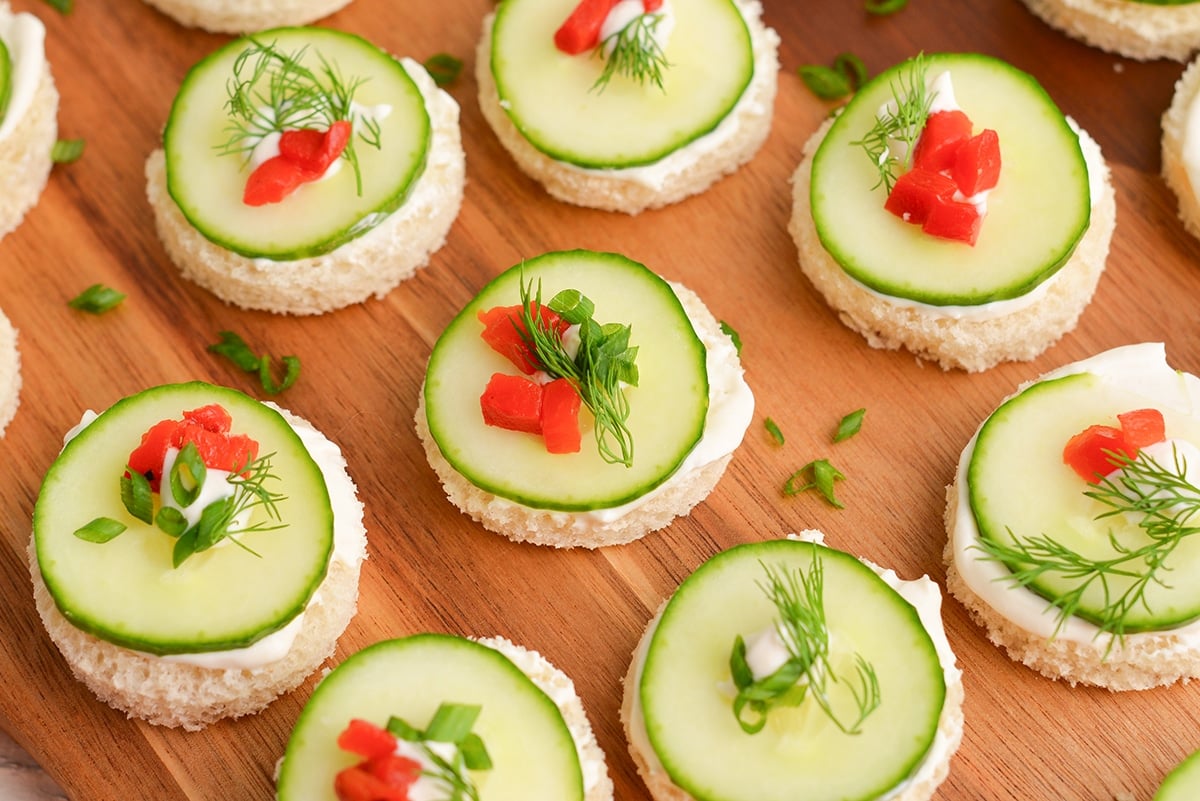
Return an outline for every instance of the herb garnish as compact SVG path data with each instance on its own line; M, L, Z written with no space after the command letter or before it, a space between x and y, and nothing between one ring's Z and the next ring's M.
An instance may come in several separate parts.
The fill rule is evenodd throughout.
M1150 542L1136 548L1122 545L1110 531L1109 542L1116 555L1102 560L1074 552L1048 535L1016 538L1006 545L981 532L977 547L985 553L985 560L1001 562L1012 571L1010 581L1016 586L1029 586L1046 574L1058 574L1078 582L1070 591L1047 600L1057 610L1055 635L1072 615L1094 622L1102 633L1113 635L1108 647L1123 640L1128 615L1137 607L1148 608L1144 593L1151 584L1168 587L1160 573L1172 569L1165 563L1183 539L1200 531L1200 488L1186 480L1186 460L1174 450L1172 470L1165 467L1142 449L1135 460L1123 453L1106 451L1110 463L1119 468L1083 494L1110 508L1096 516L1097 520L1128 514L1140 515L1138 526ZM1104 605L1095 614L1082 612L1080 606L1087 589L1098 584L1102 589Z
M649 81L664 91L663 73L670 65L655 35L655 30L664 16L658 13L645 13L634 18L628 25L604 39L595 52L606 60L603 70L591 88L601 93L614 75L622 75L642 85Z
M224 356L244 371L258 374L260 384L266 393L272 395L278 394L291 387L298 379L300 372L300 360L297 356L288 355L281 358L284 371L284 375L281 381L275 381L271 358L268 354L256 355L239 335L231 331L219 331L220 342L207 346L208 351Z
M438 86L443 87L453 83L460 76L463 66L463 60L442 51L428 58L423 65Z
M833 440L835 443L840 442L853 436L860 431L865 414L865 408L860 408L848 414L841 419L834 435Z
M897 177L897 171L909 167L913 150L927 119L933 98L926 85L926 67L923 54L919 54L911 60L907 73L901 72L892 89L894 100L876 116L874 127L861 139L850 143L855 146L861 146L879 170L880 179L873 188L883 185L889 193ZM891 145L894 140L904 153L899 159L894 155Z
M44 0L45 3L64 15L71 12L73 8L73 0Z
M719 324L720 329L725 335L729 337L733 345L738 356L741 356L742 346L742 341L739 333L731 326L726 322L722 320Z
M520 284L522 310L520 332L539 368L554 378L567 378L595 418L594 434L600 455L606 462L631 467L633 458L633 439L627 424L630 408L621 385L637 386L639 377L636 364L637 346L630 346L631 326L617 323L599 324L593 319L594 303L576 290L563 290L556 294L546 306L569 324L579 326L580 347L573 359L564 347L561 334L533 310L542 306L540 279L534 296L522 276Z
M99 283L90 286L73 299L67 302L69 307L78 310L97 315L104 313L114 308L124 300L126 295L116 290Z
M825 499L829 503L836 508L843 510L844 506L834 495L834 481L842 480L846 477L826 459L818 459L808 463L791 475L786 481L783 487L783 493L790 496L799 494L811 489L816 489Z
M870 14L877 15L888 15L899 11L906 7L908 0L865 0L864 6L866 11Z
M72 163L81 157L85 149L85 140L81 138L75 138L71 139L60 139L56 141L51 150L51 159L53 163L58 164Z
M782 446L785 442L784 436L780 428L772 418L768 417L764 419L764 426L776 444Z
M250 461L243 469L236 469L225 479L233 488L233 494L205 505L197 522L190 526L178 508L163 506L154 514L153 492L145 475L128 468L120 480L120 496L127 512L136 519L155 526L176 540L172 556L173 566L177 568L192 555L207 550L226 538L256 556L255 552L238 539L238 535L281 528L286 525L280 521L277 505L285 497L268 489L265 482L279 478L272 471L271 454ZM194 443L189 442L180 449L162 491L170 491L176 504L186 509L195 502L207 477L207 470ZM87 541L98 543L108 542L126 530L125 523L101 516L75 531L73 535ZM243 513L261 506L269 519L244 527L234 527L237 520Z
M806 86L819 98L825 100L835 100L849 94L867 82L868 74L864 62L854 54L844 51L836 56L832 67L814 64L802 65L797 68L797 73Z
M416 744L435 767L433 771L422 771L427 775L440 780L450 792L448 801L478 801L478 791L471 779L463 773L459 766L438 753L429 743L449 743L456 747L461 758L462 767L468 770L487 770L492 768L491 759L480 736L470 731L481 710L479 705L441 703L426 728L422 731L396 716L389 717L386 730L397 738Z
M289 54L278 50L274 44L263 44L252 38L251 43L234 61L233 74L227 85L229 97L225 106L229 115L228 140L217 147L222 155L241 154L246 158L263 137L291 129L314 128L326 131L335 121L344 120L352 124L364 144L379 149L381 129L377 121L366 115L356 115L353 106L354 94L366 79L344 79L336 67L319 54L319 74L301 64L307 48ZM342 153L354 170L358 195L362 195L362 176L352 136Z
M737 691L732 710L743 731L753 735L764 727L770 709L779 706L797 706L810 696L841 731L851 735L860 733L862 724L881 702L879 683L874 668L859 653L855 654L855 677L848 685L858 711L852 721L845 721L833 708L828 692L829 682L837 683L845 678L837 676L829 662L829 635L823 603L823 566L815 551L807 576L800 570L791 573L781 566L777 570L762 564L768 582L758 584L777 609L778 617L772 624L790 657L772 674L756 681L746 659L746 645L741 635L736 636L730 658L730 670Z

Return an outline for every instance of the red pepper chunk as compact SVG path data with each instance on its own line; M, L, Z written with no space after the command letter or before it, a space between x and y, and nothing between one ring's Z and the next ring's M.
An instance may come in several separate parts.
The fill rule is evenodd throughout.
M337 120L324 132L314 129L289 130L282 133L279 142L280 155L286 160L294 163L310 172L323 175L333 162L341 155L349 141L352 127L349 121Z
M966 140L958 149L951 169L951 175L962 194L968 196L994 188L998 182L1001 166L1001 161L998 135L993 129L985 129L981 133Z
M599 35L605 19L619 0L582 0L555 33L554 38L556 48L569 55L576 55L592 49L599 43Z
M913 152L913 167L938 172L949 169L954 165L957 152L961 145L971 137L972 123L965 113L956 109L941 111L929 115Z
M522 305L498 307L478 313L478 319L485 325L481 336L487 344L510 361L519 369L527 375L535 372L540 366L522 335L526 331L522 318ZM568 323L548 308L534 303L531 311L538 316L545 327L556 332L560 335L569 327Z
M1117 415L1126 443L1130 448L1137 450L1165 440L1165 422L1161 411L1151 408L1129 411Z
M944 239L960 241L973 246L977 240L982 224L982 217L976 207L970 203L941 197L937 197L921 229L926 233Z
M163 465L166 453L171 444L171 440L181 423L175 420L163 420L151 426L142 436L140 444L130 453L127 463L129 469L146 476L153 492L160 492Z
M1136 457L1136 450L1129 447L1121 429L1105 425L1093 425L1073 436L1064 447L1063 461L1073 469L1080 477L1094 484L1118 468L1114 454L1123 454L1131 459Z
M952 180L937 172L914 168L898 178L885 202L885 209L907 222L920 225L925 223L934 207L942 199L948 200L953 197L955 186Z
M394 753L397 739L385 729L365 719L353 718L338 736L337 743L338 748L362 756L368 760L380 758Z
M568 379L559 378L543 386L541 422L542 433L547 451L554 454L573 453L579 452L581 448L581 433L578 419L582 401L576 389Z
M282 156L274 156L261 164L248 176L243 195L244 204L255 207L280 202L302 184L318 177L295 162L290 161Z
M370 773L365 763L340 770L334 777L334 793L339 801L409 801L407 787L394 787Z
M525 377L495 373L489 381L480 399L481 410L485 424L511 430L541 435L542 386Z
M230 432L232 425L232 417L220 404L211 404L194 410L182 412L184 420L197 423L209 431L221 434Z

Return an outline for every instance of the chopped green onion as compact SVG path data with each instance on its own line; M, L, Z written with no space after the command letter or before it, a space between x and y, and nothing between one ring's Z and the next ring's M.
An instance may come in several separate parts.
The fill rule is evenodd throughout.
M180 511L173 507L162 507L155 517L155 525L165 533L174 538L177 538L186 532L188 527L186 519Z
M262 389L268 394L277 394L291 387L298 379L300 372L300 359L294 356L284 356L281 360L283 364L284 374L282 381L276 382L273 376L271 365L271 357L267 355L260 356L254 353L239 335L231 331L219 331L220 342L208 345L207 350L227 358L244 371L258 374Z
M778 445L783 445L785 441L784 435L778 425L769 417L764 420L764 425L767 431Z
M73 0L44 0L45 3L62 14L70 13L73 9Z
M173 498L180 507L186 508L196 501L199 496L207 475L207 469L194 442L189 442L178 452L170 473L169 481Z
M426 60L423 65L438 86L446 86L458 79L463 67L463 60L444 52L435 54Z
M480 705L471 705L452 703L441 703L425 730L425 739L440 742L458 743L468 735L481 710Z
M569 324L574 325L579 325L592 318L594 313L594 302L577 290L569 289L558 292L547 305L549 309L557 314Z
M127 295L102 284L97 283L90 286L77 296L68 302L69 307L92 314L102 314L114 308L122 302Z
M85 147L85 141L81 138L57 140L53 146L51 152L51 159L53 163L60 164L71 163L79 159L83 154Z
M841 509L845 507L836 498L834 492L834 482L846 477L839 471L826 459L818 459L810 462L791 475L784 484L783 491L785 495L792 496L811 489L816 489L833 507Z
M876 15L888 15L899 11L906 7L908 0L865 0L864 5L866 11L871 14Z
M125 531L127 527L118 521L105 517L100 517L91 521L74 532L74 536L86 541L96 543L106 543Z
M727 323L724 321L720 321L719 325L722 332L726 334L731 340L739 357L742 349L742 341L738 332Z
M869 76L864 63L860 58L850 52L843 52L836 56L832 67L814 64L798 66L797 73L806 86L819 98L825 100L834 100L844 97L863 85Z
M294 356L285 356L281 358L284 368L284 376L281 382L276 382L273 377L269 357L264 355L260 359L259 372L260 383L267 394L275 395L291 387L299 377L300 369L300 360Z
M126 509L134 518L146 523L151 523L153 518L153 502L152 491L148 480L144 475L127 467L127 475L123 475L120 480L120 491L123 504Z
M839 442L848 438L858 433L861 428L866 409L861 408L846 415L840 422L834 435L834 442Z

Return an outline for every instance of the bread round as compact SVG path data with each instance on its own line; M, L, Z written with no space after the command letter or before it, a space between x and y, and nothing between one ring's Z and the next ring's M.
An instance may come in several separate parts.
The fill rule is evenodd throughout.
M302 26L329 15L348 5L351 0L143 0L148 4L185 26L201 28L216 33L242 34L283 26Z
M30 104L9 135L0 140L0 238L15 230L29 210L35 206L46 184L53 164L51 154L57 138L57 116L59 96L48 62L43 59L42 71ZM0 22L12 17L7 3L0 2Z
M0 310L0 436L2 436L8 424L14 417L19 404L19 393L21 386L20 359L17 344L17 332L5 315Z
M459 107L451 96L438 88L423 67L410 59L401 61L424 95L432 126L431 144L426 167L404 204L373 229L326 254L286 262L245 257L211 242L188 222L167 191L165 153L157 148L146 162L147 195L154 212L159 238L182 274L228 303L246 308L301 315L324 313L385 294L426 264L433 252L441 248L460 209L465 181L465 160L459 127Z
M1032 360L1074 327L1091 298L1105 266L1116 217L1115 193L1110 172L1095 141L1079 129L1080 142L1088 162L1090 180L1094 182L1090 225L1069 259L1053 277L1031 292L1032 301L1018 306L1011 313L989 318L958 318L929 307L900 302L871 291L849 276L821 244L810 210L811 161L833 120L827 120L806 143L801 162L793 177L793 210L788 229L797 245L801 269L847 326L861 334L872 348L905 349L946 369L960 368L970 372L983 371L1003 361Z
M515 644L503 637L475 638L478 642L502 653L539 687L557 706L575 742L584 779L585 801L610 801L613 797L613 784L607 770L605 755L598 743L583 705L570 678L538 652Z
M623 693L620 715L631 755L639 774L655 801L695 801L694 797L674 783L658 759L648 741L638 699L641 670L652 636L668 601L664 600L645 629L636 647L623 682ZM954 665L944 671L946 679L946 692L933 748L940 752L939 758L923 762L898 794L888 796L889 801L929 801L949 774L951 758L960 745L965 723L963 710L964 694L961 671ZM820 532L804 532L822 538ZM877 573L882 569L868 563Z
M332 495L353 498L353 505L335 506L334 526L341 558L331 558L328 573L304 612L294 642L284 658L256 668L214 668L185 663L177 658L160 657L117 646L76 628L61 614L42 578L32 537L27 550L36 606L44 626L76 678L84 683L98 698L129 717L142 719L152 724L195 731L224 718L234 718L258 712L282 694L295 688L333 653L337 640L356 611L361 563L366 555L366 535L362 520L363 508L339 450L331 442L321 469ZM303 419L275 406L295 428L307 427L324 442L329 441Z
M581 206L631 214L671 204L698 193L749 161L764 143L770 129L777 85L779 36L761 20L762 7L758 0L734 0L747 24L754 54L754 74L740 101L720 125L701 139L672 153L649 167L595 170L585 169L553 159L536 148L522 135L502 107L491 67L491 38L494 12L486 15L476 53L476 75L480 107L487 122L523 172L542 184L548 193L559 200Z
M1162 120L1161 157L1163 178L1177 198L1177 212L1187 231L1200 238L1200 202L1184 161L1184 147L1188 137L1188 125L1192 107L1200 93L1200 58L1188 65L1176 83L1171 103ZM1200 128L1191 132L1193 138L1200 135Z
M714 489L732 457L732 452L686 472L679 473L647 495L633 502L627 513L585 523L580 517L585 514L528 507L478 488L453 468L443 455L428 426L422 386L415 415L415 425L428 459L449 499L462 511L488 529L516 541L563 548L576 547L594 548L631 542L667 525L677 517L685 515ZM742 376L742 368L719 323L695 293L678 284L671 284L698 336L711 355L715 349L728 349L731 361L726 368Z
M1200 6L1191 4L1175 5L1158 5L1127 0L1024 0L1025 4L1038 16L1051 26L1092 46L1137 60L1169 59L1185 62L1200 45Z

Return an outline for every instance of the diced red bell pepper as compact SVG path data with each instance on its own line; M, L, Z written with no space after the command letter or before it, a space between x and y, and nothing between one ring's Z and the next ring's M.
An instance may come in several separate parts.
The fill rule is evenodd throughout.
M315 179L319 174L314 174L295 162L290 161L282 156L274 156L261 164L249 175L244 191L243 200L244 204L255 207L280 202L302 184Z
M289 130L282 133L279 142L280 156L319 176L324 174L333 162L341 155L349 141L352 130L351 122L344 120L338 120L333 123L327 131L312 129Z
M541 434L542 386L522 376L494 373L480 399L481 411L486 424L510 430Z
M1093 484L1117 469L1118 465L1113 462L1115 457L1105 451L1125 455L1131 459L1136 457L1136 449L1130 448L1121 429L1106 425L1092 425L1072 437L1063 449L1063 461L1073 469L1082 478Z
M163 420L150 427L142 436L140 444L130 453L127 463L129 468L147 477L151 488L155 492L160 492L163 465L166 453L181 422L176 420Z
M966 140L958 149L951 170L951 176L963 195L969 196L994 188L998 182L1001 166L1001 159L998 135L993 129L985 129L981 133Z
M913 152L913 167L938 172L949 169L953 166L958 148L971 137L972 123L965 113L956 109L936 112L928 117Z
M1116 415L1127 446L1135 451L1145 447L1165 440L1165 422L1161 411L1151 408L1145 408Z
M185 421L178 426L171 439L171 446L181 449L188 443L193 443L196 447L201 459L208 468L230 472L242 472L257 456L259 444L245 434L229 435L215 433L192 421Z
M194 410L182 412L184 420L194 422L214 433L228 433L232 426L232 417L220 404L211 404Z
M651 13L657 11L663 5L663 0L643 0L643 8L645 13Z
M487 344L510 361L525 374L533 374L540 366L523 337L526 330L522 318L522 305L514 305L494 308L478 313L478 319L485 325L481 336ZM560 335L569 327L568 323L548 308L534 303L531 310L540 317L542 323L546 328L556 331Z
M971 203L938 197L930 210L929 214L922 226L922 230L927 234L945 239L961 241L974 246L981 228L982 217L976 207Z
M334 792L339 801L409 801L407 787L393 787L370 773L365 762L361 764L346 768L337 773L334 780Z
M581 406L581 397L572 384L567 378L559 378L543 386L541 421L542 435L548 452L556 454L580 452L581 447L581 432L579 422L579 413Z
M353 718L338 736L336 745L341 749L356 754L369 760L378 759L393 754L396 746L396 737L385 729L365 719Z
M366 770L389 786L398 789L406 790L420 778L422 768L420 763L406 757L393 753L387 755L370 759L365 764Z
M940 173L927 170L914 168L898 178L885 202L885 209L907 222L922 225L926 222L934 206L942 199L948 200L952 198L956 187L951 179Z
M554 38L556 47L565 54L574 55L593 49L599 42L599 35L605 18L619 0L582 0L555 33Z

